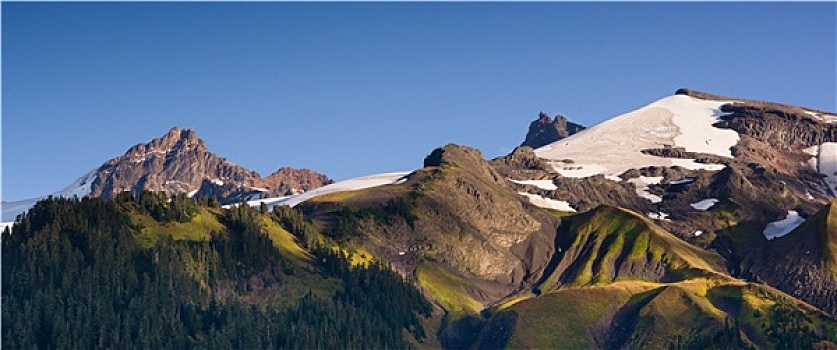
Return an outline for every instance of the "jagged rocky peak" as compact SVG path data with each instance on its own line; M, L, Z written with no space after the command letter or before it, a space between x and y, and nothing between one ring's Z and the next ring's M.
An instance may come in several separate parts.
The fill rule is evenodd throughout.
M271 192L281 195L294 194L317 188L334 182L326 176L309 169L297 169L290 167L283 167L268 176L264 178L265 187L271 189Z
M207 150L203 140L197 137L197 133L191 129L182 129L175 126L170 129L166 134L159 138L156 138L145 144L141 143L134 146L129 149L125 154L141 155L148 152L160 152L165 153L181 151L185 151L191 149L198 149Z
M260 177L256 172L248 170L210 152L194 130L173 127L166 134L147 143L140 143L130 148L124 155L111 159L100 167L92 184L90 195L108 197L113 194L125 191L139 191L143 190L164 191L172 194L190 192L199 188L204 179L222 182L230 181L240 185L254 186Z
M90 188L90 195L107 197L123 191L164 191L171 194L186 193L218 198L225 203L244 200L300 193L332 182L326 176L307 169L282 168L266 178L262 178L257 172L246 169L210 152L194 130L173 127L164 136L131 147L124 155L111 159L95 171L95 177Z
M528 146L534 148L538 148L562 139L584 130L584 126L569 121L563 116L559 114L552 118L544 112L540 112L538 119L531 123L525 139L521 146Z

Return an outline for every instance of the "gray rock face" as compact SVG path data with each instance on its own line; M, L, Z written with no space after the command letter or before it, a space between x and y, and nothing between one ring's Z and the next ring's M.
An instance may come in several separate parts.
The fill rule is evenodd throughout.
M525 139L521 146L528 146L532 148L537 148L549 144L567 137L579 132L585 129L585 127L569 121L561 115L556 115L553 120L546 114L541 112L538 119L531 123Z
M807 147L821 144L825 142L837 142L837 124L825 123L817 120L800 108L767 103L754 104L742 103L723 105L722 110L731 114L722 117L723 121L717 124L718 127L733 129L741 134L752 136L757 139L767 142L772 146L781 149L792 149L796 147Z
M163 191L170 194L191 192L197 190L196 195L216 198L225 203L270 196L279 196L306 191L332 182L326 176L306 169L282 168L266 178L262 178L257 172L246 169L216 155L208 150L204 141L199 138L193 130L174 127L166 134L147 143L138 144L130 148L124 155L109 160L96 171L96 178L91 187L91 195L106 197L124 191Z
M837 217L837 200L822 209L797 230L788 235L765 243L761 249L740 249L742 274L750 279L776 287L819 308L832 315L837 316L837 272L829 270L822 261L832 260L837 254L829 245L830 242L837 242L837 231L828 232L827 228Z

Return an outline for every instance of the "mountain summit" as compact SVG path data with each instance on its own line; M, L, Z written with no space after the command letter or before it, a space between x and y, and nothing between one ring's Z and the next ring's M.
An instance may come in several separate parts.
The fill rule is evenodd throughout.
M194 191L200 187L204 179L215 181L231 181L244 186L254 186L259 177L258 173L245 169L210 152L207 148L204 141L198 138L194 130L173 127L168 133L147 143L141 143L132 147L123 155L109 160L95 171L96 178L92 183L90 195L107 197L123 191L138 191L147 190L177 193Z
M218 198L223 202L244 200L266 196L276 196L306 191L332 182L325 176L306 169L298 170L286 167L263 179L257 172L246 169L212 153L208 150L204 141L197 137L195 130L173 127L168 133L147 143L138 144L130 148L124 155L111 159L95 171L95 178L92 182L90 195L108 197L113 194L125 191L164 191L168 193L189 193Z
M125 154L111 159L80 177L62 190L52 193L56 197L82 197L89 196L109 198L115 194L125 191L162 191L169 194L186 193L191 196L214 197L224 204L261 198L282 196L304 192L334 182L326 176L308 169L298 169L283 167L266 177L238 165L209 151L204 140L200 139L194 130L172 127L167 133L146 143L140 143L129 148ZM12 221L19 214L27 210L41 198L4 203L2 218L4 222Z

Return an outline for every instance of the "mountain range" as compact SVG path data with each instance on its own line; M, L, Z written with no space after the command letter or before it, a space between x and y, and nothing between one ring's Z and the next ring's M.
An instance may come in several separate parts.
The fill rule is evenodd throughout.
M305 169L282 168L265 178L211 153L193 131L174 128L160 138L130 148L125 154L110 160L52 196L118 198L121 192L161 191L196 198L212 198L232 211L243 202L267 212L293 207L316 234L306 239L330 244L351 256L382 263L414 285L433 304L433 312L420 319L428 337L404 336L412 347L477 348L740 348L837 347L837 129L837 113L784 104L743 99L681 89L671 95L587 129L559 115L553 118L543 113L532 123L522 144L507 155L488 160L475 148L450 143L429 152L421 168L411 172L380 174L333 183L327 176ZM39 199L7 203L3 207L3 221L10 221ZM311 251L313 246L296 242L292 251ZM295 298L280 292L269 300ZM286 227L292 233L303 224Z

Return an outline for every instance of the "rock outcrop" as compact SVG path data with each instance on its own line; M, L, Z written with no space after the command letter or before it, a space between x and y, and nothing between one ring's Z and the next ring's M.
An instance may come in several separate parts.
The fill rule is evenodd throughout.
M269 194L271 197L275 196L290 195L300 193L332 183L334 182L326 176L309 169L297 169L290 167L283 167L263 179L263 186L270 190Z
M569 121L562 115L556 115L552 120L546 113L541 112L538 119L531 123L525 139L521 146L528 146L532 148L537 148L549 144L567 137L586 129L583 126Z

